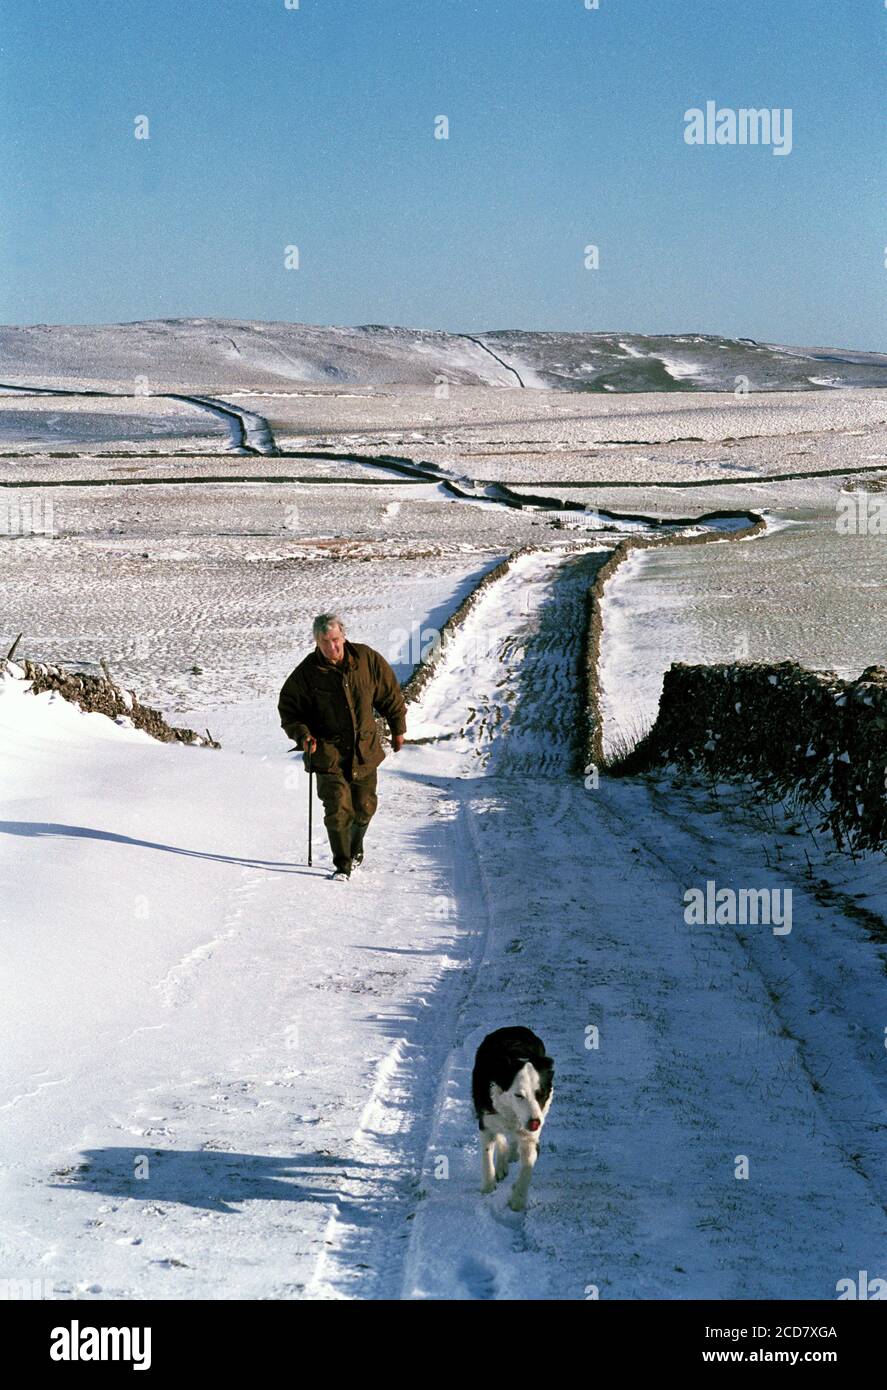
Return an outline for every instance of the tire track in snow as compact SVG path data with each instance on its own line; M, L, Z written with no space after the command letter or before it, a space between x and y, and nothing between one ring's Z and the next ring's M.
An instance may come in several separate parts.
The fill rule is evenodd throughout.
M882 1211L887 1212L887 1128L884 1124L880 1047L864 1047L866 1036L880 1044L883 1030L879 983L874 977L857 985L846 1013L823 1005L846 987L847 969L839 939L856 942L855 949L867 954L859 926L842 914L824 930L816 925L825 917L815 893L809 863L780 862L779 834L774 858L792 889L795 916L803 922L808 939L821 938L787 968L785 959L765 949L753 930L735 929L747 952L749 967L760 976L779 1024L780 1036L791 1038L797 1046L798 1067L802 1068L826 1122L840 1144L843 1135L857 1151L851 1166L870 1183ZM723 821L737 852L728 874L711 860L712 846L700 832L697 818L682 799L680 819L676 818L664 788L655 782L637 787L637 797L648 798L656 814L650 820L659 845L668 848L669 859L648 841L643 850L674 870L677 864L684 885L716 874L721 887L732 881L742 885L763 879L759 861L748 862L749 846L742 840L756 840L729 809ZM610 800L604 810L625 834L629 827L624 813ZM612 787L613 799L619 796L619 787ZM710 821L710 806L701 813ZM850 1008L856 1008L856 1018L849 1017Z
M378 1066L370 1094L343 1161L346 1170L349 1158L358 1171L337 1180L337 1203L324 1231L323 1247L304 1292L305 1299L392 1298L398 1296L411 1220L422 1195L422 1168L436 1107L424 1103L434 1095L446 1062L451 1031L445 1024L458 1014L461 999L471 990L488 952L490 915L477 907L477 865L473 861L464 805L458 806L454 834L450 837L452 885L470 947L464 968L446 970L429 1000L417 999L421 1019L412 1039L404 1034L397 1037Z
M583 641L583 607L589 572L605 561L607 552L588 551L522 555L473 610L425 694L421 710L429 719L450 722L455 739L447 739L448 761L462 761L464 777L473 777L463 805L487 923L486 949L452 1024L454 1044L447 1055L432 1112L431 1133L424 1160L426 1200L419 1206L402 1272L400 1298L499 1299L546 1296L548 1281L540 1249L522 1218L502 1207L501 1200L483 1201L477 1194L476 1124L470 1102L470 1076L475 1049L486 1032L517 1017L491 1017L489 995L504 986L495 1006L500 1010L523 949L523 928L506 944L509 927L501 922L502 882L490 865L486 834L512 800L526 794L532 806L547 805L549 823L564 827L570 819L571 779L580 724L569 706L579 695L577 672ZM545 742L527 737L546 704L560 695L568 703L563 721L547 725ZM559 921L546 924L545 955L557 954L562 933ZM468 721L456 701L460 673L471 671L463 686L472 690ZM484 632L484 643L477 645L476 630Z

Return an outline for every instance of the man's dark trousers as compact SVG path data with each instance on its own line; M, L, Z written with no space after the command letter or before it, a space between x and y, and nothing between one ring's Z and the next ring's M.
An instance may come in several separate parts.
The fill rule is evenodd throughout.
M352 860L352 828L364 831L377 808L377 773L375 768L371 773L359 779L346 779L341 772L316 773L317 790L325 811L324 820L336 869L350 869Z

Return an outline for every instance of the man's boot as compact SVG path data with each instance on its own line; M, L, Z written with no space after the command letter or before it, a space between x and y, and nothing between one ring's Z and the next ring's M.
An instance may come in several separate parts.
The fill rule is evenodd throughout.
M356 867L362 863L363 859L363 842L367 827L366 823L355 822L351 825L351 838L350 845L352 866Z

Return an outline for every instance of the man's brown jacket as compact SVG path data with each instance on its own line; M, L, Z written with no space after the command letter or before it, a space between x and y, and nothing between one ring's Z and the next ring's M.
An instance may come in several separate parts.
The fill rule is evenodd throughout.
M360 779L376 769L385 757L373 711L377 709L386 720L393 735L406 732L406 704L396 676L384 657L366 644L346 642L343 660L338 666L326 660L317 646L292 672L281 689L278 706L282 729L300 747L309 733L318 743L311 757L312 770L319 772L342 772L347 779Z

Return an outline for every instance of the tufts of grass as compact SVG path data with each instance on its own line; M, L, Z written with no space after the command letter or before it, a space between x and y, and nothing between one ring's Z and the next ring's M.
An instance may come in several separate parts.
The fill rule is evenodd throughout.
M630 771L638 750L648 737L651 731L652 725L645 725L636 716L626 724L620 725L608 741L608 747L603 760L602 770L614 775Z

